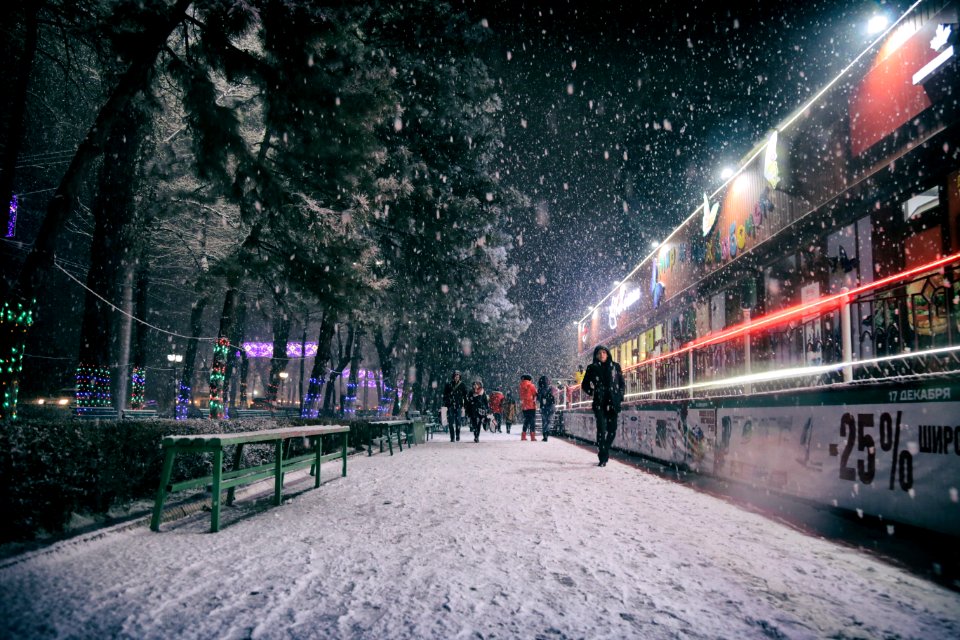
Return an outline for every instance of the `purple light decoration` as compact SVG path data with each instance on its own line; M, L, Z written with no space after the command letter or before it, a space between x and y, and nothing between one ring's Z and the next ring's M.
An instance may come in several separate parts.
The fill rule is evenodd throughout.
M8 226L5 238L13 238L15 234L18 208L18 197L15 193L10 201L9 212Z
M248 358L273 358L273 342L243 342L242 346ZM296 358L302 357L302 349L303 345L299 342L287 342L286 353L287 357ZM306 357L312 357L316 356L318 348L316 342L306 342Z

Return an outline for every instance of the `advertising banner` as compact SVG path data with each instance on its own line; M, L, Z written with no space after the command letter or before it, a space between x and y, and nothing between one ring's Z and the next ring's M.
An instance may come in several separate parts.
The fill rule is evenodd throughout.
M783 403L771 398L722 401L714 405L702 402L623 408L614 447L671 464L748 484L765 491L773 491L857 512L953 534L960 534L960 404L956 387L939 387L894 389L796 396ZM567 432L592 443L596 437L592 412L571 412L566 416Z

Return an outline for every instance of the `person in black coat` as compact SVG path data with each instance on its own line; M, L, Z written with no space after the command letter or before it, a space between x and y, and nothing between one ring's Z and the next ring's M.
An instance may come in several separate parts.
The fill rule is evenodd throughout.
M489 411L489 404L488 397L484 390L482 383L478 380L473 383L473 390L467 400L467 414L471 422L471 426L474 436L474 443L479 442L479 435L481 427L485 426Z
M466 402L468 393L466 385L461 381L461 375L459 371L454 371L451 380L445 386L443 394L443 403L447 410L448 427L450 435L451 442L460 440L460 431Z
M609 456L609 448L616 435L618 417L625 392L625 383L620 365L612 360L609 350L602 345L595 348L592 362L587 368L581 385L582 391L592 398L592 407L596 422L599 466L606 466Z

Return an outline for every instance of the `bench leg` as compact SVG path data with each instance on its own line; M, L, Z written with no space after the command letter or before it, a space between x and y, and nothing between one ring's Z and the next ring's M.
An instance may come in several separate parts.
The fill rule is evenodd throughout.
M368 443L368 457L372 456L372 429L368 423L364 428L366 432ZM382 448L382 443L381 446Z
M389 450L390 455L393 456L392 439L392 426L388 425L387 428L387 439ZM381 440L381 453L382 451L382 438Z
M242 458L243 443L239 443L236 447L236 450L234 456L232 470L236 471L239 469ZM230 506L234 503L235 495L235 487L229 487L227 494L226 505Z
M348 435L350 435L346 432L342 434L342 477L345 477L347 474L347 462L348 440Z
M313 473L313 469L315 469L315 484L314 488L318 488L320 486L321 478L320 470L321 466L322 450L322 446L323 436L315 437L315 452L316 458L311 473Z
M282 503L283 468L283 460L282 456L283 450L283 442L278 440L275 446L275 479L274 504L278 506Z
M166 487L170 480L174 458L176 454L174 448L166 448L165 453L164 460L160 479L160 483L156 497L155 504L150 527L152 531L158 532L166 493Z
M398 446L401 453L403 451L402 432L403 426L399 425L397 427L397 434ZM408 448L409 446L409 440L408 442Z
M211 532L218 532L220 528L220 504L222 480L223 450L220 446L214 453L213 467L212 488L211 509L212 513L211 518Z

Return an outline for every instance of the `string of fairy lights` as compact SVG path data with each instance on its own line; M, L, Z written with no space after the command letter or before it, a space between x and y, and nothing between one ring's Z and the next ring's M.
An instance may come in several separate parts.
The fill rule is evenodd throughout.
M231 352L245 351L248 357L273 357L273 343L245 343L239 346L230 343L226 337L201 337L187 336L158 327L120 308L86 285L56 261L55 266L76 284L95 296L114 310L159 333L184 339L213 343L213 360L209 376L209 414L211 418L229 418L225 397L227 361ZM76 406L78 413L112 405L110 368L82 362L76 371ZM322 376L310 378L308 390L303 399L303 417L317 417L324 388L328 381ZM145 403L147 368L134 365L131 376L130 408L142 408ZM192 387L182 378L177 381L175 416L178 420L187 419L192 397ZM288 343L285 356L291 360L306 359L316 356L318 345L314 342L301 343ZM351 414L356 412L359 384L353 380L354 376L346 375L347 382L342 401L345 413ZM377 407L379 413L387 412L392 405L396 388L391 382L381 378L383 392ZM267 389L269 397L275 397L278 390L277 382L271 378ZM246 398L246 382L242 380L240 386L241 402ZM363 383L369 386L369 380Z

